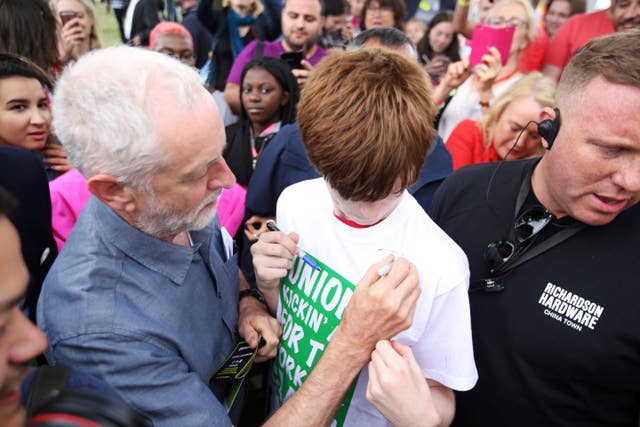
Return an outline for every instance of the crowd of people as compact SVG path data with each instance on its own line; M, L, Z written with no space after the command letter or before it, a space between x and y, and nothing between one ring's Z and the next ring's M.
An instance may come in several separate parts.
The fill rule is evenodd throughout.
M8 426L326 426L640 426L640 314L634 277L640 276L633 251L640 228L640 0L613 0L607 9L595 10L583 0L463 0L451 1L377 0L0 0L0 424ZM113 11L121 43L106 47L96 7Z

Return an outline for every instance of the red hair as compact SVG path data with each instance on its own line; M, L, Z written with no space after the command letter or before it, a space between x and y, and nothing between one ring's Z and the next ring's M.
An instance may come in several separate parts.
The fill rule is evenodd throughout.
M150 34L149 41L149 46L151 50L155 49L155 43L158 35L162 33L171 33L183 35L189 39L192 49L194 46L193 38L187 29L182 25L178 23L170 21L163 21L156 25L153 29Z

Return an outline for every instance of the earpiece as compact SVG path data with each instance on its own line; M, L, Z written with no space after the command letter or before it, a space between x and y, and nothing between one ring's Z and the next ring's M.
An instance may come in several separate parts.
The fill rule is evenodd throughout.
M554 119L550 119L544 120L538 123L538 134L546 140L548 145L546 149L551 149L552 146L556 138L560 128L561 122L559 109L556 106L554 109L556 115Z

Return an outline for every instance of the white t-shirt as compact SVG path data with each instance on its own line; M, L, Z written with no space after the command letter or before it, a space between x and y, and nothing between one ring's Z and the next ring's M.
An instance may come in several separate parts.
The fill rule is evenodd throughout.
M452 389L463 391L471 389L478 379L473 356L468 295L469 272L467 258L463 252L428 216L411 195L405 191L397 208L383 221L371 227L358 229L346 225L334 216L331 198L323 178L299 182L287 188L279 198L277 208L277 224L283 232L297 232L300 236L299 247L355 285L371 265L381 260L391 251L415 263L419 276L422 292L417 303L412 327L394 337L398 341L410 346L426 378L432 379ZM360 373L352 400L348 410L345 425L370 427L389 425L382 415L366 400L365 393L368 376L366 367ZM282 321L282 300L278 310L278 318Z

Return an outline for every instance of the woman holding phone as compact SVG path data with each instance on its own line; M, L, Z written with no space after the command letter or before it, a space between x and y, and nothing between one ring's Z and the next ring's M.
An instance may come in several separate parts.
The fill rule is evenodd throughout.
M497 28L514 27L514 31L510 49L504 67L499 51L494 47L488 47L488 53L483 55L481 63L471 66L467 58L455 63L450 64L446 74L434 92L435 101L444 108L438 124L438 133L446 141L455 127L464 119L478 119L491 104L494 98L502 93L523 76L518 67L521 54L527 45L534 39L536 27L533 10L529 0L502 0L491 9L486 19L486 25ZM450 95L453 90L456 94Z
M434 86L437 86L446 73L450 63L460 61L460 57L458 35L454 30L453 23L453 13L449 10L442 10L436 14L430 22L423 37L417 44L419 60L429 74Z
M59 65L63 66L70 61L76 59L91 50L103 47L103 44L97 21L93 2L89 0L51 0L52 7L58 20L58 37Z

